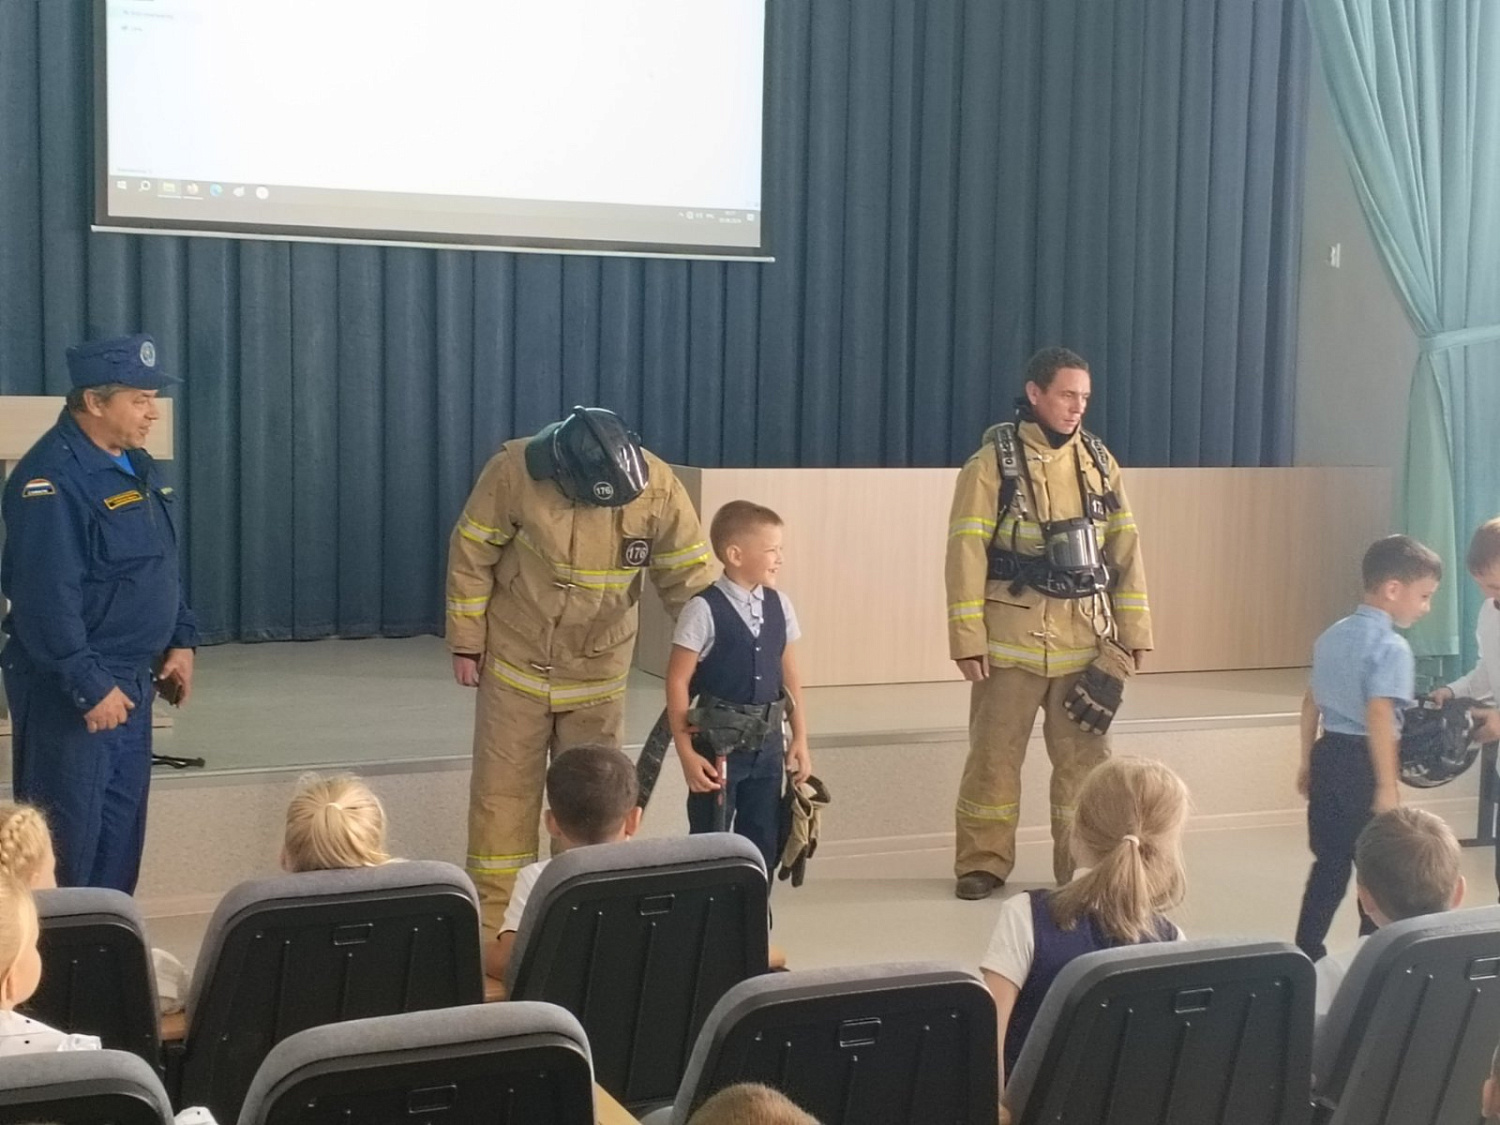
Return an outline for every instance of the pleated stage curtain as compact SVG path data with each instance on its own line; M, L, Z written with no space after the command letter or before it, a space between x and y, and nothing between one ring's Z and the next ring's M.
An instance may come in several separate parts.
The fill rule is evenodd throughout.
M444 538L478 467L506 437L531 432L578 401L622 412L665 458L700 465L827 466L957 464L1015 396L1021 363L1040 344L1072 345L1093 362L1097 398L1090 422L1129 464L1281 465L1290 459L1307 26L1295 0L769 0L770 218L775 264L619 259L90 234L92 30L86 0L0 0L0 394L62 393L65 346L81 338L147 329L185 383L177 392L192 599L212 640L410 634L440 628Z

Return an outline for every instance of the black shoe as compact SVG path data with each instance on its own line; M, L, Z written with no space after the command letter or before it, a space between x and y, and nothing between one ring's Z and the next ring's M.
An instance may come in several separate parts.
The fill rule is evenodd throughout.
M957 877L955 889L956 898L967 900L980 900L987 899L995 889L1004 886L1005 879L985 871L976 871Z

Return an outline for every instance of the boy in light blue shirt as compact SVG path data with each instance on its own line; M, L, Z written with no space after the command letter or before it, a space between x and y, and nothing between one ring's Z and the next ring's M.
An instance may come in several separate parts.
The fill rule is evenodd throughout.
M1409 536L1397 535L1380 539L1365 553L1362 570L1365 593L1361 606L1326 630L1315 643L1310 686L1302 706L1301 731L1302 756L1297 785L1308 801L1309 846L1315 858L1303 897L1295 942L1314 962L1326 954L1324 943L1333 918L1347 890L1358 837L1372 815L1398 805L1400 714L1415 698L1415 661L1408 643L1394 630L1408 628L1427 613L1442 575L1442 562L1433 551ZM1374 924L1361 909L1361 936L1373 932Z

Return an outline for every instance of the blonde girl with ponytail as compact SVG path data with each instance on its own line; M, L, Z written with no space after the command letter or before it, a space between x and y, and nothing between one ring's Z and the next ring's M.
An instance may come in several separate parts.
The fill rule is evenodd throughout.
M1182 940L1182 931L1163 914L1181 902L1186 888L1180 838L1190 809L1187 788L1178 776L1160 762L1136 757L1115 757L1100 764L1086 778L1078 793L1070 837L1073 858L1081 869L1071 882L1054 891L1021 893L1006 900L980 968L996 1002L1002 1066L1001 1085L1011 1070L1047 990L1064 965L1087 952L1143 942Z
M284 870L292 873L380 866L392 860L386 849L386 818L382 804L361 779L347 774L325 778L311 773L301 778L288 808L281 863Z

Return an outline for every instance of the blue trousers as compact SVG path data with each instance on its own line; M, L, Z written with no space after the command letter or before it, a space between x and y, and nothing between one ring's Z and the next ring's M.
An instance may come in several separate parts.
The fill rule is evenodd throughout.
M34 668L11 644L0 661L13 724L12 747L13 789L16 800L40 807L50 823L59 886L99 886L134 893L144 844L151 765L151 706L155 692L149 668L116 682L136 706L125 724L109 732L88 733L83 716L56 678Z
M757 751L732 753L727 760L728 779L723 790L726 828L750 840L763 855L769 877L775 874L784 761L783 737L780 731L772 731ZM690 793L686 803L691 835L715 831L718 792L704 794ZM712 755L695 746L699 753L713 761Z

